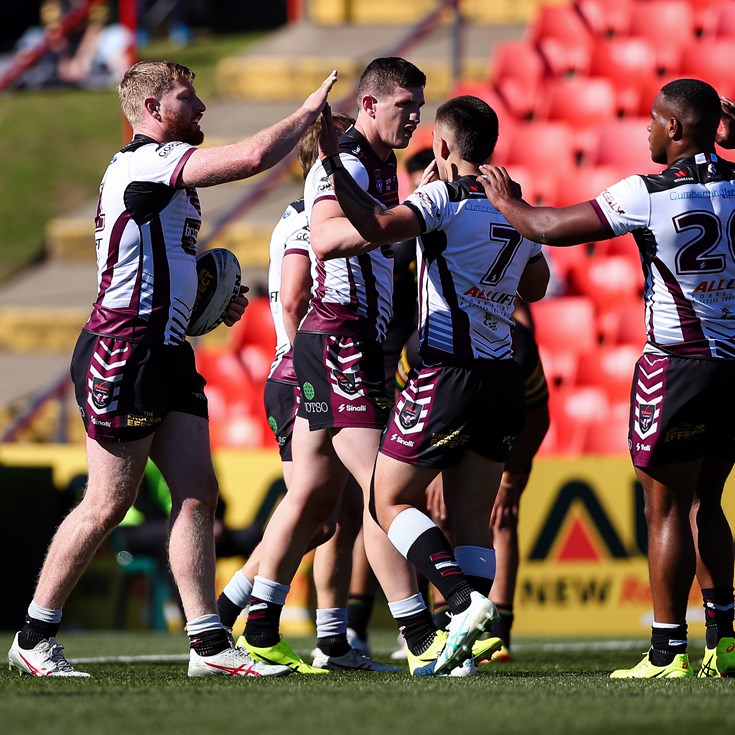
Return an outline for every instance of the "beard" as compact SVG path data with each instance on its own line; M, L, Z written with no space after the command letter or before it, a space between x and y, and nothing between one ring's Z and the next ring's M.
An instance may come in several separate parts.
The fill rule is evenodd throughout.
M204 134L201 129L192 127L191 122L184 121L180 116L167 116L163 120L170 136L171 140L181 141L194 146L200 145L204 139Z

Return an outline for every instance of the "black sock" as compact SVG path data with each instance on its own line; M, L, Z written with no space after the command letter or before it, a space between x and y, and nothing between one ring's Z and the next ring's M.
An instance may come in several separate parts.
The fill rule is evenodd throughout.
M469 604L471 587L456 561L453 551L442 531L437 527L432 527L420 534L409 548L407 557L428 580L437 588L449 605L453 614L464 611Z
M396 618L396 621L409 649L414 655L418 655L422 653L430 646L434 639L436 633L436 629L428 609L423 609L425 610L402 617Z
M255 647L269 647L277 644L280 639L279 631L281 614L284 606L252 597L250 605L245 632L246 641Z
M732 586L701 589L705 611L706 637L706 646L711 649L716 647L721 638L734 637L733 626L733 615L734 611Z
M215 628L201 633L190 636L190 646L195 652L201 656L211 656L216 654L231 647L231 643L226 631L222 628Z
M490 627L489 632L492 637L497 637L501 639L506 648L510 648L511 628L514 620L514 616L512 607L496 605L497 610L501 618L493 622Z
M242 609L234 603L222 592L217 600L218 614L223 624L228 628L232 629L237 619L242 611Z
M433 608L432 616L433 622L437 629L441 630L445 630L447 629L451 619L449 606L445 601Z
M493 581L494 580L486 577L480 577L472 575L465 575L467 580L474 590L487 597L489 594Z
M348 652L350 648L346 634L347 633L333 636L329 636L321 638L317 638L317 646L322 652L328 656L341 656Z
M348 628L352 629L358 637L364 641L368 640L368 626L372 613L375 599L374 595L366 595L350 594L348 600L347 612L348 618Z
M656 666L665 666L671 663L676 655L686 653L687 649L686 641L687 639L687 624L683 623L673 628L661 628L656 626L652 626L651 649L649 652L649 661Z
M50 623L31 618L27 615L25 624L18 634L18 643L21 648L25 650L33 649L36 645L42 641L56 636L60 627L60 623Z

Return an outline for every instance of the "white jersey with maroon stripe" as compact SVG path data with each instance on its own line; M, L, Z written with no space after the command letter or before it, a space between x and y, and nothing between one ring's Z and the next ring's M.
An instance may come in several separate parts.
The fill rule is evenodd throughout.
M288 364L281 365L284 356L289 355L292 346L284 325L280 295L282 267L283 259L287 256L309 257L309 228L303 200L298 200L289 204L273 231L270 243L270 256L268 272L268 286L271 311L276 331L276 354L269 373L269 377L296 382L291 360L287 359Z
M645 278L645 320L648 338L647 351L702 358L735 358L735 166L715 155L702 153L679 160L660 174L628 177L605 190L592 202L601 220L616 235L632 232L640 250Z
M184 142L159 143L145 136L136 135L132 142L114 156L102 180L95 226L98 295L85 329L95 333L114 336L136 342L163 344L178 344L184 341L197 289L196 244L201 221L200 205L196 190L192 188L176 188L175 184L186 161L196 148Z
M383 341L392 310L393 264L389 246L373 250L368 254L346 258L335 258L324 261L315 258L312 252L312 276L314 281L310 308L300 328L306 331L348 335ZM340 137L341 160L344 166L362 189L368 193L382 206L389 207L398 204L396 160L392 153L386 162L378 158L358 131L353 126ZM336 200L336 195L320 161L317 161L307 176L304 199L308 218L314 205L324 199Z
M418 253L419 295L419 351L424 358L468 360L479 359L508 359L512 357L511 317L519 281L528 262L540 256L541 246L522 237L488 201L473 175L450 182L437 181L421 187L403 202L415 211L421 224Z

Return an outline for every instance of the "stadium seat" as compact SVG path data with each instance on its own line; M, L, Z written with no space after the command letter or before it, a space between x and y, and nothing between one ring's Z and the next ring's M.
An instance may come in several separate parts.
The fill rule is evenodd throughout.
M650 118L646 117L632 117L613 120L601 127L596 150L591 163L595 165L612 165L623 171L627 171L626 175L660 172L664 167L658 164L654 164L651 160L647 129Z
M549 202L544 200L544 191L539 189L538 182L538 178L533 171L526 166L513 164L507 166L507 170L512 180L520 185L523 198L528 202L535 205L544 204L549 204ZM493 163L497 162L494 156Z
M631 384L635 365L641 354L641 350L637 346L630 345L613 345L601 346L597 350L581 355L578 360L575 385L580 386L597 386L604 389L610 404L618 404L629 400Z
M577 11L593 35L599 37L613 37L627 34L629 29L632 0L613 0L577 0L574 4Z
M733 78L732 63L735 58L735 36L724 38L703 38L682 50L678 76L696 78L707 82L716 88L721 95L732 97L735 90L735 82Z
M735 3L727 0L722 0L714 5L710 11L711 19L707 35L711 35L720 38L726 38L735 37Z
M550 422L553 433L554 451L561 454L578 455L584 451L589 426L597 421L607 419L609 411L609 401L603 388L596 386L564 386L551 391L549 399Z
M576 175L563 181L558 188L556 198L553 204L558 207L569 206L594 199L609 186L623 178L618 167L614 166L582 166Z
M550 74L554 76L573 74L588 74L592 44L592 36L588 28L574 7L570 5L547 5L543 4L539 6L536 18L528 26L528 37L537 46Z
M269 350L271 355L275 355L276 339L275 330L268 297L263 295L251 298L241 320L231 328L229 336L229 344L232 350L239 352L245 345L259 345Z
M680 75L676 73L670 73L644 81L641 87L640 93L639 114L642 118L650 118L650 115L653 103L657 95L665 84L678 78Z
M646 335L643 302L623 304L617 311L615 322L611 326L609 337L606 341L613 344L623 345L627 344L641 348L645 345Z
M686 0L651 0L647 2L635 2L631 9L629 35L633 37L643 37L650 41L655 50L657 67L661 74L674 72L678 69L681 51L696 40L696 34L693 9Z
M530 305L535 325L535 332L539 348L543 351L544 361L550 380L558 384L573 382L576 371L576 362L580 354L593 350L597 347L597 335L594 306L589 298L582 296L559 296L545 299Z
M195 351L196 366L199 373L204 377L208 384L204 391L209 395L211 386L216 386L222 393L227 404L232 404L246 399L246 397L256 390L256 385L245 368L242 362L234 351L228 348L208 347L198 347Z
M517 123L510 132L505 150L505 164L509 167L516 165L524 166L536 176L537 190L545 201L553 201L558 187L571 173L576 166L576 158L573 145L573 136L568 124L560 122L531 122Z
M615 91L617 113L626 116L634 116L639 114L642 85L657 77L655 49L647 39L636 37L615 37L596 40L592 50L590 66L590 75L608 78Z
M582 244L568 247L549 246L544 249L546 257L550 264L554 278L564 284L564 292L568 291L568 280L570 271L581 263L586 263L591 256L590 246Z
M616 96L613 86L608 80L601 77L584 77L574 76L547 80L538 104L536 116L538 120L558 121L567 123L572 132L573 148L579 161L587 161L595 150L599 128L616 117Z
M623 304L639 300L642 292L643 282L642 270L629 258L623 255L593 256L585 262L581 262L570 270L569 277L570 286L576 294L586 296L593 302L598 315L617 308Z
M583 454L600 455L628 455L628 417L613 416L609 413L607 418L588 424L583 446Z
M504 101L509 111L518 119L530 119L534 113L538 93L545 71L545 67L543 59L534 45L524 40L510 41L497 44L492 54L490 74L493 84Z

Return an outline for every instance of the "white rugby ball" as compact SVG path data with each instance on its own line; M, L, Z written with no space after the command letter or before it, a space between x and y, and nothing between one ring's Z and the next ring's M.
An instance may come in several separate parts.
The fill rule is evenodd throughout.
M237 257L230 251L224 248L213 248L198 255L196 261L198 285L197 292L187 332L191 336L201 336L211 331L222 322L228 307L233 298L239 294L241 283L241 269Z

